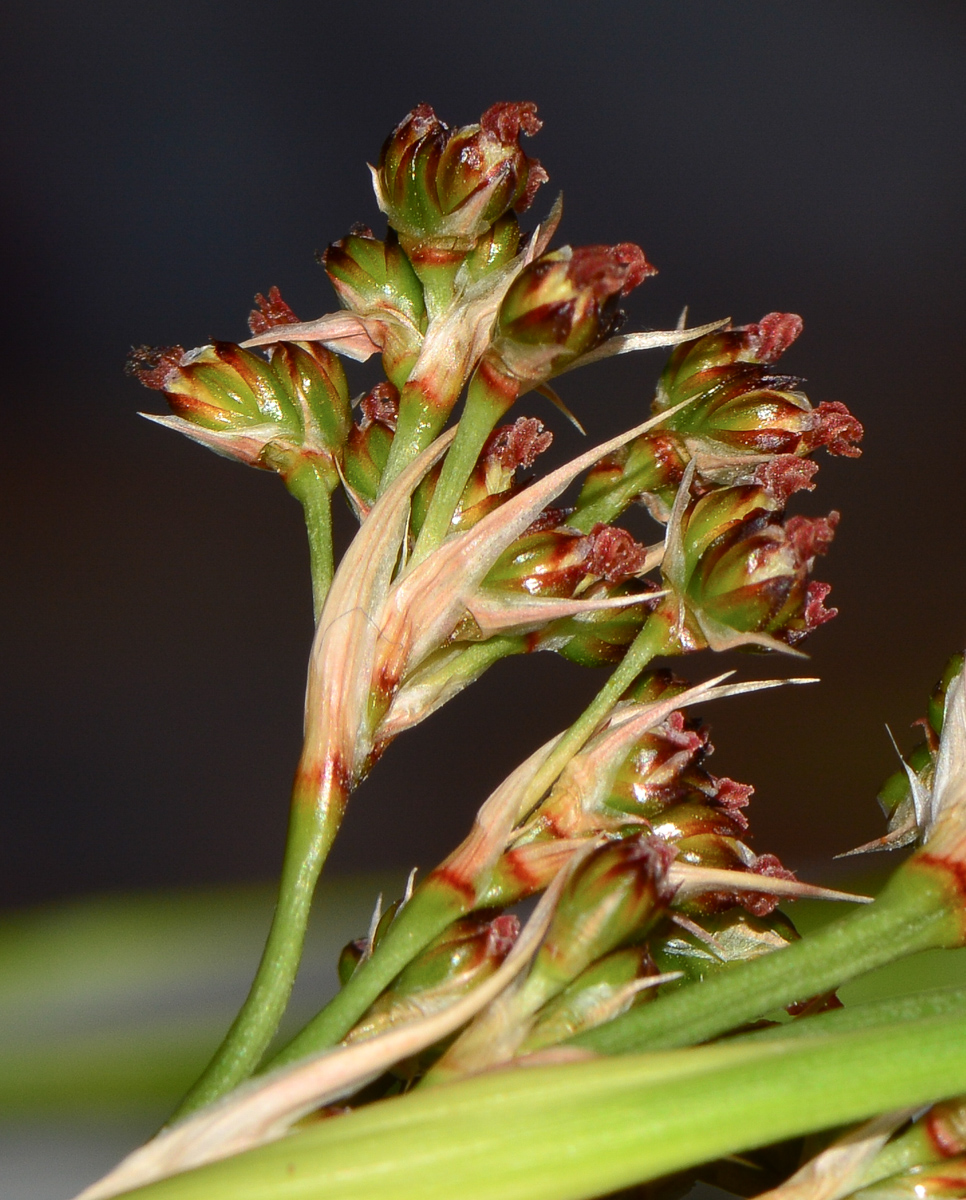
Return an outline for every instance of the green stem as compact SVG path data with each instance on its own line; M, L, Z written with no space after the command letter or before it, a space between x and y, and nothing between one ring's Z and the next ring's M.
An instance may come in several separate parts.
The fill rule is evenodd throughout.
M172 1120L179 1119L226 1094L253 1073L275 1033L288 1002L300 962L313 894L323 865L339 827L345 809L346 791L331 774L325 787L306 804L297 780L291 813L277 904L263 954L248 996L213 1059L177 1109Z
M658 1055L639 1055L487 1073L439 1088L423 1089L311 1125L287 1138L197 1170L182 1173L130 1194L140 1200L298 1200L311 1195L350 1200L448 1200L456 1195L463 1200L575 1200L602 1195L728 1155L958 1094L966 1088L966 1023L961 1016L913 1022L899 1035L890 1027L824 1039L755 1047L715 1046Z
M385 987L449 923L471 909L476 898L461 890L448 887L445 878L430 877L397 917L370 959L356 970L346 985L320 1013L272 1060L273 1067L333 1045L343 1038ZM656 613L647 622L619 666L583 714L565 734L536 775L525 796L524 805L531 806L539 800L567 762L584 743L617 700L657 653L668 646L668 618Z
M419 562L440 545L450 530L454 514L486 440L498 421L511 407L519 392L518 386L488 366L484 360L477 369L470 382L456 437L448 451L413 553L413 562Z
M664 465L648 458L638 466L628 470L604 493L585 505L578 504L576 511L568 518L568 525L586 534L598 523L610 524L623 514L632 503L643 493L653 490L661 481L666 472Z
M331 495L338 481L330 463L313 459L301 463L295 470L285 476L285 484L290 493L302 503L309 544L314 614L317 622L334 575L331 508Z
M655 657L669 651L671 622L665 611L659 610L650 615L618 666L605 684L581 715L562 736L539 770L535 774L521 801L520 813L524 814L537 804L568 762L580 749L627 689Z
M431 875L399 913L369 959L358 967L341 991L275 1057L270 1064L273 1068L336 1044L348 1033L372 1003L410 961L453 921L473 908L473 897L446 887L444 882Z
M897 871L874 903L849 915L798 942L757 959L723 968L718 974L628 1013L573 1040L604 1054L687 1046L720 1035L775 1009L837 987L845 981L920 950L962 944L960 899L948 872L914 857Z

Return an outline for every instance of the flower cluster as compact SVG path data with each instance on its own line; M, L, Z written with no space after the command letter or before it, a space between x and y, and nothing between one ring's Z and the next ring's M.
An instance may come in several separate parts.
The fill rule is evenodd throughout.
M270 943L247 1005L184 1110L222 1095L254 1071L288 1001L315 882L350 795L391 743L505 656L549 649L583 665L613 665L614 673L576 723L524 763L485 803L466 842L342 959L343 990L282 1054L289 1058L346 1040L348 1048L394 1037L408 1022L437 1032L409 1054L405 1072L439 1078L554 1044L725 962L764 954L796 936L775 908L780 896L819 894L746 843L748 788L707 772L708 732L683 712L689 702L730 693L715 683L694 689L649 666L654 658L743 645L787 651L834 614L810 571L831 542L839 517L786 516L791 497L814 486L817 449L854 458L863 429L839 402L811 405L795 380L772 369L802 328L798 316L773 313L742 329L723 323L622 335L620 302L655 271L637 244L550 247L561 217L560 202L528 233L518 222L548 175L520 146L541 127L532 103L495 104L474 124L452 129L421 104L392 131L372 171L376 202L389 223L383 237L359 224L319 256L340 308L302 322L274 288L257 297L245 342L134 350L130 371L166 398L172 414L152 418L229 457L277 473L305 508L317 618L306 692L304 742L293 791L287 866ZM551 444L552 432L534 416L505 417L523 395L536 392L561 405L550 383L563 373L612 355L655 347L672 348L651 407L630 429L534 480L525 478ZM330 504L340 490L361 525L336 565ZM385 377L352 403L342 359L364 361L379 355ZM651 545L617 524L632 504L643 504L657 522ZM541 891L541 918L521 933L509 907ZM512 990L503 981L526 966Z

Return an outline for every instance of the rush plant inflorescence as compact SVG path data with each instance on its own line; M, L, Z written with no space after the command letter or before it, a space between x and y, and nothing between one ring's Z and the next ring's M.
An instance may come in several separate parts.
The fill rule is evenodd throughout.
M863 427L839 401L812 404L777 362L803 329L798 315L621 334L620 300L655 272L637 244L553 247L561 201L526 234L519 223L549 176L520 144L541 129L534 104L498 103L467 127L451 128L420 104L390 133L371 176L386 236L359 224L320 256L341 308L302 322L274 287L256 299L247 341L134 349L128 370L165 397L171 413L149 417L224 455L276 474L305 510L316 625L308 667L303 750L296 770L277 910L251 991L221 1045L167 1127L82 1196L89 1200L136 1190L148 1200L230 1197L589 1197L670 1176L682 1194L696 1176L798 1200L966 1194L966 991L843 1007L835 989L856 975L922 949L961 946L966 938L966 688L961 657L950 664L930 704L925 740L881 793L890 831L869 848L916 845L875 901L803 883L771 854L752 851L747 834L750 787L709 771L710 734L691 706L793 680L737 682L729 672L692 685L667 662L739 647L789 654L835 614L812 567L830 548L840 516L787 515L795 493L814 490L818 452L858 458ZM537 748L485 800L463 843L390 905L340 955L340 991L286 1046L272 1045L298 970L315 885L350 800L389 744L506 657L544 650L608 672L600 691L567 729ZM649 413L634 413L628 430L544 475L528 476L553 437L540 419L510 411L535 391L569 414L552 387L556 376L610 356L669 347ZM778 903L803 897L856 901L848 915L802 938ZM341 561L334 561L331 505L340 491L360 525ZM378 357L386 378L354 400L342 361ZM654 520L648 545L617 523L635 505Z

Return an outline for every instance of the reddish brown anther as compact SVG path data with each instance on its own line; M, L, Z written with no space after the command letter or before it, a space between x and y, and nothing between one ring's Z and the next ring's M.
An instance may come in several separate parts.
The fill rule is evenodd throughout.
M494 458L506 471L513 471L519 468L526 469L532 466L538 456L549 448L553 439L553 433L547 430L539 419L520 417L512 424L497 429L490 437L484 449L484 458Z
M806 562L818 555L826 554L833 540L835 532L840 520L840 514L834 510L824 518L811 518L800 516L791 517L785 523L785 531L790 545L801 562Z
M806 630L810 631L831 620L838 615L838 608L825 608L824 602L831 590L831 585L817 581L811 581L807 586L803 617Z
M861 456L861 451L858 445L864 434L863 426L841 402L827 401L819 404L815 412L815 424L806 439L809 450L824 446L830 454L853 458Z
M257 308L251 311L248 320L248 325L253 337L263 334L279 326L299 323L299 320L290 307L283 299L278 288L274 286L269 289L267 298L259 292L255 297Z
M748 806L751 797L754 793L754 786L740 783L728 777L711 777L715 788L714 797L715 802L736 815L740 815L738 811Z
M780 897L763 893L743 892L737 894L736 898L746 910L756 917L765 917L771 914L780 902ZM785 879L791 881L797 878L795 873L783 867L779 859L774 854L764 854L757 857L750 869L751 873L769 878Z
M747 350L757 362L766 363L776 362L801 334L803 326L802 318L796 314L775 312L766 315L757 323L744 327Z
M753 481L777 500L784 507L791 495L801 490L814 490L815 485L813 479L819 468L814 461L789 454L767 459L754 471Z
M587 572L600 577L611 583L621 582L641 572L646 564L647 550L624 529L604 524L597 524L588 536L589 552L586 562Z
M600 300L617 294L626 295L640 284L644 279L657 273L657 269L647 261L642 249L634 243L621 243L614 246L599 245L576 248L573 252L567 274L576 287L591 290Z
M512 948L519 935L521 926L518 918L511 914L502 914L494 919L489 925L487 935L487 956L502 962Z
M185 348L179 345L163 347L142 346L131 348L125 367L126 374L135 376L144 386L156 390L164 390L173 374L181 366L185 353Z
M369 393L358 403L363 416L361 427L364 429L374 422L378 422L391 430L395 431L399 408L399 391L391 382L383 381L373 387Z

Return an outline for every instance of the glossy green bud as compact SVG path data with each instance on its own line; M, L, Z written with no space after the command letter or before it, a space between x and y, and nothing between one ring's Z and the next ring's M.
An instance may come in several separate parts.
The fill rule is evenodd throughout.
M728 963L749 960L782 948L799 938L793 924L785 915L777 911L765 917L757 917L739 908L733 908L728 911L701 916L697 923L708 937L706 941L693 932L679 928L659 938L652 938L649 944L650 952L656 967L661 973L682 972L684 978L661 986L663 992L700 981L715 973Z
M505 103L491 106L477 124L453 130L439 120L430 105L422 104L414 108L386 140L373 176L377 202L405 244L467 250L510 208L520 211L529 206L538 187L548 178L539 163L526 155L519 144L521 135L534 135L541 127L533 103Z
M793 645L836 614L822 606L830 587L808 580L815 557L828 551L839 517L835 511L825 518L792 517L782 521L777 511L782 499L760 487L721 488L689 503L680 520L680 552L665 561L665 576L695 618L682 633L687 646L703 644L705 638L723 648L732 638L737 645L741 635L761 634Z
M566 369L581 355L594 348L614 332L621 319L617 301L655 272L639 247L628 242L613 246L567 247L544 255L522 270L508 289L498 312L493 342L484 360L512 380L532 385Z
M375 501L394 435L399 408L399 393L392 383L384 382L377 385L360 401L361 420L350 429L345 451L343 471L348 492L358 513L363 516Z
M383 1032L397 1023L427 1015L446 1006L475 987L497 969L512 947L520 928L518 919L513 915L478 912L452 924L407 965L388 990L378 998L348 1036L347 1042L359 1041Z
M321 261L343 307L363 317L378 322L382 330L380 341L383 348L383 364L387 377L397 386L402 387L418 356L427 322L427 315L423 287L412 266L395 238L379 240L365 227L359 226L350 235L330 245L321 256Z
M538 1014L536 1022L521 1046L519 1054L529 1053L550 1045L556 1045L625 1011L635 1003L640 1003L656 995L657 988L634 992L631 985L656 972L645 943L613 951L589 966L557 996L545 1005Z
M833 454L856 458L863 431L859 422L839 402L824 402L815 409L798 389L795 378L774 376L767 370L801 334L802 320L796 314L769 313L756 324L736 329L720 330L676 347L661 377L653 407L656 414L687 400L694 402L667 419L666 428L680 433L687 441L691 452L723 456L749 454L807 454L823 445Z
M560 898L549 929L535 959L523 991L523 1009L533 1012L562 990L596 960L627 943L642 940L665 912L674 892L667 882L667 872L675 853L660 838L634 837L609 843L594 850L576 867Z

